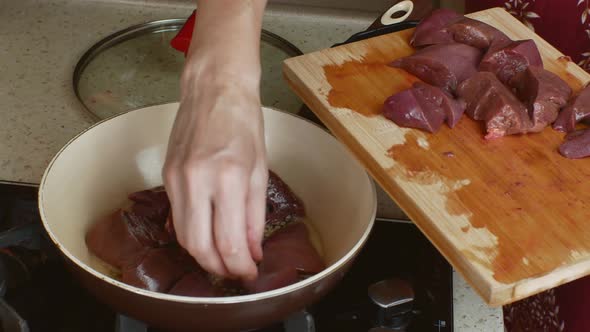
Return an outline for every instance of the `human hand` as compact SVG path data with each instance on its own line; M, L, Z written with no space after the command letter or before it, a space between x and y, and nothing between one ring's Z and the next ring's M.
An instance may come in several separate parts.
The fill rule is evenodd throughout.
M165 184L171 203L174 227L180 244L191 254L204 269L219 276L252 279L258 274L255 262L262 259L261 243L263 234L266 203L266 190L268 174L262 114L259 93L259 74L222 70L215 70L216 66L197 61L183 75L181 82L181 92L180 105L171 134L163 174Z

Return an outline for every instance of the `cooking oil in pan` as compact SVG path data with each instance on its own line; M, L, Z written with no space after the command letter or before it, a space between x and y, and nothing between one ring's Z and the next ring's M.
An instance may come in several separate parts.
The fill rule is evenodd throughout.
M312 244L322 259L326 264L326 258L324 255L323 247L321 239L319 233L315 227L313 222L311 222L309 218L305 217L302 221L306 226L308 230L310 240Z
M93 254L88 250L88 258L89 266L94 269L100 273L105 275L113 279L120 281L122 276L122 272L117 268L107 263Z
M273 233L294 222L301 222L305 224L308 231L308 235L312 244L322 259L326 260L325 259L323 251L323 247L321 242L321 238L315 227L313 222L307 217L303 217L296 220L288 220L271 224L271 225L265 225L264 236L265 239L269 238Z

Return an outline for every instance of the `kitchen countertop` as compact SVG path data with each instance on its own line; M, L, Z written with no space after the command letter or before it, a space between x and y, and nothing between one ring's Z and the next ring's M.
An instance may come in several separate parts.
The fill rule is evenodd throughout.
M93 123L93 119L85 110L74 94L72 83L72 74L77 61L92 44L114 32L132 25L154 20L170 18L185 18L192 12L191 1L177 0L159 1L156 7L153 0L98 1L80 0L6 0L0 3L0 98L0 181L39 183L45 168L51 159L67 141ZM375 19L375 13L333 14L325 10L300 7L296 10L280 5L273 5L267 10L263 27L285 38L305 52L322 49L347 38L354 33L365 29ZM501 308L488 308L470 288L459 274L454 274L454 311L455 331L503 331ZM380 210L385 217L402 218L402 212L380 191Z

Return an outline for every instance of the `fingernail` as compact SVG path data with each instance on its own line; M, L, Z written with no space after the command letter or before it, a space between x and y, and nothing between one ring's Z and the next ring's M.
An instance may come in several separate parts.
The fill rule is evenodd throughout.
M256 269L255 272L253 274L249 275L246 277L246 281L253 281L257 279L258 275L258 271Z

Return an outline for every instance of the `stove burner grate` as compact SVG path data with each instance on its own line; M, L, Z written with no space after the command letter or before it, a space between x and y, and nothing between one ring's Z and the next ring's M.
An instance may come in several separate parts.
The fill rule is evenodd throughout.
M281 323L268 328L244 331L242 332L316 332L315 325L312 315L307 312L308 311L303 310L292 315ZM118 314L115 321L115 332L154 332L149 326L142 322L125 315Z

